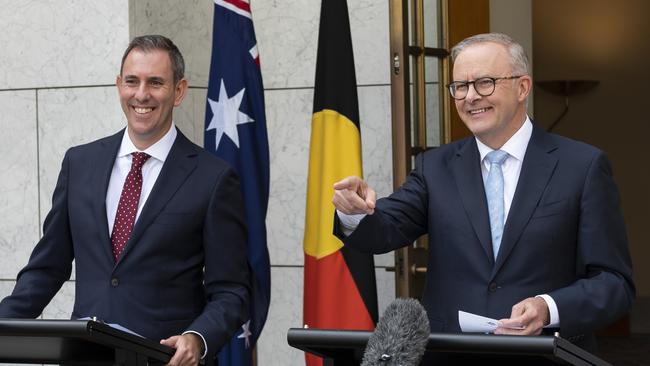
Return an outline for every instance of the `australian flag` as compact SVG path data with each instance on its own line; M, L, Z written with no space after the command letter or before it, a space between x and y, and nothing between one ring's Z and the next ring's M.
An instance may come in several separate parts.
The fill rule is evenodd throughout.
M218 364L222 366L252 366L252 349L260 334L266 320L270 301L270 265L266 239L265 221L269 192L269 153L266 126L263 87L256 41L250 7L248 0L215 0L212 54L206 109L204 143L205 148L228 162L239 173L249 233L249 260L253 280L250 318L220 352Z

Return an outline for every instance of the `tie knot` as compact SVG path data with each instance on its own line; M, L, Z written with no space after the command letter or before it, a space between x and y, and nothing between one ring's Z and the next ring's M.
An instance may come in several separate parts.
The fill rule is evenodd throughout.
M132 168L130 169L136 169L140 170L144 164L150 157L151 156L146 153L142 152L136 152L132 153Z
M500 150L496 150L491 152L486 155L486 158L490 164L496 164L501 165L505 160L508 156L508 153L504 151Z

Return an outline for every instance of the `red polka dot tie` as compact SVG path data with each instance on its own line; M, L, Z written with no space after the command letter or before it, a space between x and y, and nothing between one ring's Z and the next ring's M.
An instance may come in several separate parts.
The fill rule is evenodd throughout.
M142 167L146 161L151 157L148 154L140 152L134 152L132 155L132 163L131 168L126 178L120 198L115 219L111 238L113 255L116 262L118 261L130 236L133 228L141 193L142 183Z

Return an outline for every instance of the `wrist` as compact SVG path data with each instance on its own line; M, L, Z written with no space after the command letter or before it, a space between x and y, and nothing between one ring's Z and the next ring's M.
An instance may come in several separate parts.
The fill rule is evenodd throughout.
M550 324L550 311L547 303L545 299L541 297L535 297L535 300L540 304L539 307L541 311L543 326L546 326Z
M199 359L203 359L206 355L207 350L206 349L206 344L201 334L194 331L188 331L184 333L183 332L183 336L190 336L189 340L192 345L194 351L198 352Z

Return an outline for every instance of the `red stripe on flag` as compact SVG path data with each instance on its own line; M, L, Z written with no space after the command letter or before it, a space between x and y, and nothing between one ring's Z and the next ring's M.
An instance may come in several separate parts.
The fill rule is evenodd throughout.
M305 254L304 281L305 285L304 294L304 322L310 328L333 329L374 330L374 324L348 268L341 252L338 251L319 260L311 256ZM323 365L321 358L307 356L307 366Z
M249 3L242 0L223 0L223 1L232 5L242 10L250 13L251 12L250 5Z

